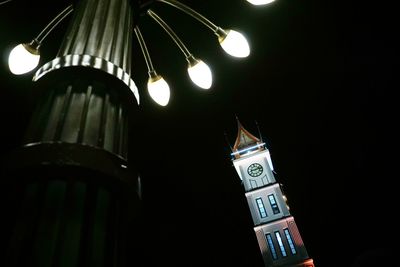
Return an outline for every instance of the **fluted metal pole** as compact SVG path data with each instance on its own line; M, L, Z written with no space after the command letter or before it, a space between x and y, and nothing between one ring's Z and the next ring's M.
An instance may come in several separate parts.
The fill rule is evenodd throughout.
M73 266L134 266L130 260L136 256L140 238L134 234L140 225L138 189L136 185L135 165L128 162L129 138L135 132L129 130L132 126L131 119L136 116L139 99L137 88L131 78L131 50L134 20L132 7L129 0L81 0L76 3L71 21L56 58L42 66L36 73L34 79L40 100L29 124L22 147L10 155L6 173L11 200L15 203L12 231L8 232L8 243L4 266L38 266L42 267Z

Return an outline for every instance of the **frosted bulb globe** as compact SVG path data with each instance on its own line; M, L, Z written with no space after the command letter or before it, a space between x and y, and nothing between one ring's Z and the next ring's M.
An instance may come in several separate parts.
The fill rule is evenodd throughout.
M250 50L249 45L245 37L240 33L236 31L232 30L226 30L227 34L220 42L221 47L225 50L225 52L231 55L232 56L242 58L246 57L250 54Z
M250 3L254 5L263 5L268 4L275 1L276 0L246 0Z
M169 102L170 96L170 89L166 81L160 76L158 76L158 79L149 78L148 84L147 85L149 94L154 101L158 104L162 106L166 106Z
M189 75L192 81L198 86L203 89L208 89L211 87L212 83L212 74L210 69L207 64L200 60L196 60L198 61L193 65L189 65L188 70Z
M37 67L39 63L40 56L39 54L35 54L27 50L24 44L20 44L11 50L8 60L9 68L12 73L16 75L20 75L31 71Z

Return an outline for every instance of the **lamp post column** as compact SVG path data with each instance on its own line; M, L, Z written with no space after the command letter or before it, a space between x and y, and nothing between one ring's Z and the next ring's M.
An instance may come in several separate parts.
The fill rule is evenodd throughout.
M131 50L134 20L132 3L128 0L81 0L76 3L70 24L56 58L42 66L34 76L35 86L40 99L27 130L22 146L9 156L6 173L11 178L7 180L8 196L15 204L10 211L9 222L13 230L9 232L5 266L36 266L45 267L68 266L131 266L140 240L136 231L140 224L140 207L134 166L128 164L128 139L135 131L130 131L131 121L137 112L139 97L136 86L130 77L131 69Z

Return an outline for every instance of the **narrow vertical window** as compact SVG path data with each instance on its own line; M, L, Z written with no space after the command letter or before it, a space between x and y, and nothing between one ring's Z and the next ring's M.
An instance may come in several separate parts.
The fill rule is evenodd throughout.
M268 194L268 198L272 209L274 214L276 214L280 212L280 211L275 198L273 194L269 195Z
M279 245L282 256L285 257L287 256L287 254L283 243L282 240L280 233L277 231L276 230L275 235Z
M273 260L274 260L278 259L277 254L272 238L272 237L269 233L265 235L267 240L268 246L272 256Z
M285 230L284 228L284 232L290 248L292 254L295 255L297 252L295 247L290 233L288 229L286 228Z
M257 205L261 218L263 218L267 217L267 215L265 207L263 203L262 198L257 198L256 201Z
M257 182L255 180L249 179L252 190L253 189L257 187Z

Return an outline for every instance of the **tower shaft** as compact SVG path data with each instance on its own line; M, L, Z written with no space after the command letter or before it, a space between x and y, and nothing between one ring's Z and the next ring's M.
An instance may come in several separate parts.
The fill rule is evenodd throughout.
M258 138L248 132L238 121L238 132L236 141L231 155L233 164L243 184L246 197L254 225L254 229L258 242L263 260L266 267L280 266L291 267L314 267L313 260L309 257L298 228L293 217L290 213L288 204L280 183L278 183L274 175L274 169L269 151L264 143Z

